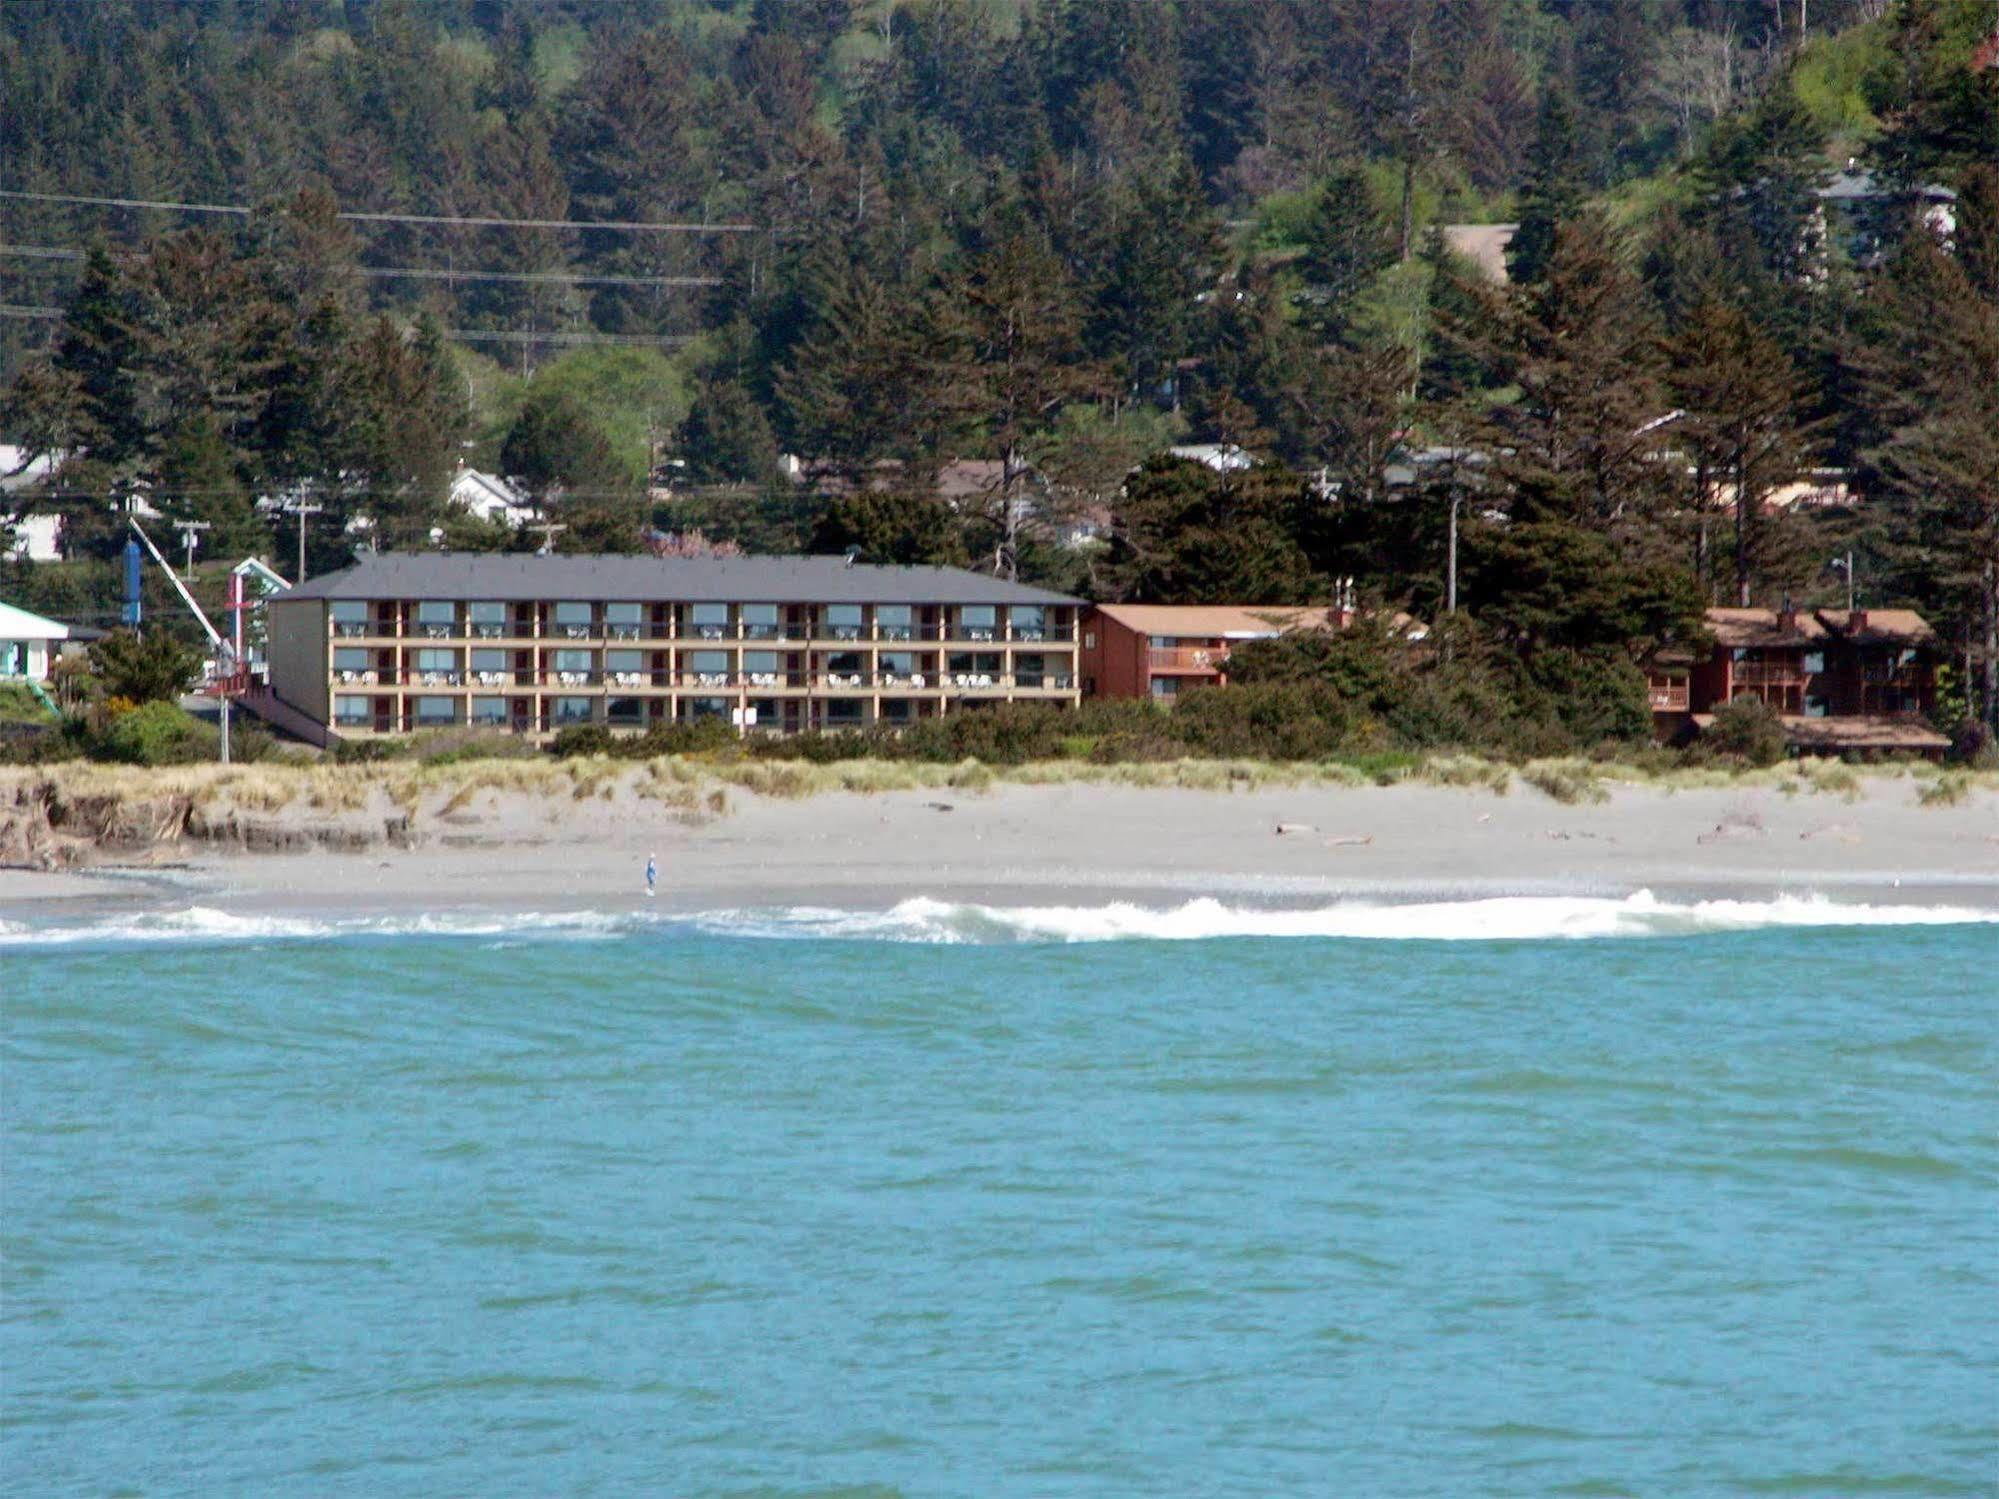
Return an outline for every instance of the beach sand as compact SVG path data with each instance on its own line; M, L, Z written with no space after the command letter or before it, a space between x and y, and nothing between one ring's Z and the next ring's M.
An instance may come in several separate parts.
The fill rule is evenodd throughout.
M696 818L623 790L579 801L492 790L449 817L419 816L419 846L354 853L217 854L190 843L187 862L162 869L55 874L0 871L0 911L50 902L197 901L244 911L576 910L645 907L644 862L658 856L658 910L680 911L807 906L872 909L915 895L1017 906L1135 901L1164 907L1198 896L1300 905L1335 898L1416 899L1508 894L1800 894L1999 905L1999 796L1980 790L1956 806L1921 806L1910 778L1865 777L1853 796L1785 791L1766 785L1671 790L1645 785L1610 786L1605 802L1566 806L1518 782L1508 794L1418 784L1213 791L1078 783L775 798L730 789L725 812Z

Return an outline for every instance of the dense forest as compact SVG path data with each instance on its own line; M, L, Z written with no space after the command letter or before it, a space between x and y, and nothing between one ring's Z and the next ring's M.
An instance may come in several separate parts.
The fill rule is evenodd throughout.
M1691 637L1708 602L1914 603L1952 643L1954 714L1993 716L1999 681L1999 29L1992 0L208 0L13 0L0 13L1 439L56 467L7 503L63 513L70 563L0 577L8 597L76 609L100 602L125 500L208 522L210 555L287 554L284 497L310 502L313 569L363 544L534 547L542 538L474 521L444 503L461 462L504 473L563 526L558 548L858 546L871 559L956 561L1113 598L1323 601L1347 578L1366 600L1432 617L1458 612L1463 651L1502 651L1543 690L1580 701L1661 645ZM1502 279L1465 253L1498 224L1514 225ZM1243 449L1246 467L1172 458L1193 443Z

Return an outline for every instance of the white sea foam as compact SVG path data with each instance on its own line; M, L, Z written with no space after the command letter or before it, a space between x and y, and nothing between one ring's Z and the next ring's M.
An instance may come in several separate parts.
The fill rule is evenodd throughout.
M1357 940L1502 941L1655 937L1794 928L1999 924L1999 910L1933 905L1843 903L1817 895L1786 895L1760 900L1667 901L1641 890L1627 897L1537 896L1390 903L1354 900L1307 908L1242 905L1202 898L1163 908L1120 902L1095 905L1012 907L911 898L883 911L808 907L712 911L679 918L648 912L439 912L406 916L239 913L208 906L112 915L86 922L30 923L0 919L0 952L83 944L241 943L411 937L598 939L645 931L747 939L820 939L942 944L1079 943L1131 940L1173 941L1230 938L1327 938Z
M199 905L173 910L124 913L85 923L31 924L0 919L0 949L87 943L243 942L410 936L465 937L527 935L581 938L612 936L632 925L630 917L594 911L545 913L449 912L408 916L360 915L322 919L300 914L240 913Z
M1402 903L1347 902L1305 909L1231 905L1203 897L1167 909L1120 902L1094 906L1008 907L950 903L918 897L877 913L801 908L786 911L713 913L695 920L699 929L718 935L969 943L1024 941L1061 943L1130 940L1196 940L1235 937L1461 941L1584 939L1683 935L1794 927L1909 926L1999 922L1999 911L1943 906L1849 904L1814 895L1754 900L1661 901L1647 890L1623 898L1536 896Z

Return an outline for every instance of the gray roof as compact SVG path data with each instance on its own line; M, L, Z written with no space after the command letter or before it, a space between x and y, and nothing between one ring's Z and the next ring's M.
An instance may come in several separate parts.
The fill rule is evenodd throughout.
M848 563L840 556L755 556L658 559L644 556L445 553L371 553L347 569L309 580L272 601L332 599L579 600L629 602L877 603L1062 605L1081 603L1069 596L955 568Z

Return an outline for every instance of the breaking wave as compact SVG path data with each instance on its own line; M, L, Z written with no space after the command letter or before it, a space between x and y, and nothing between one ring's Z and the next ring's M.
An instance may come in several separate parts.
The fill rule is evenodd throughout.
M1795 927L1950 925L1999 922L1999 911L1956 907L1836 903L1819 896L1782 896L1765 900L1662 901L1646 890L1622 898L1529 896L1387 904L1350 901L1304 909L1231 905L1206 897L1165 909L1120 902L1094 906L1006 907L912 898L881 912L804 909L715 913L693 919L696 928L716 935L947 943L1163 941L1246 937L1372 940L1501 941L1671 936Z
M312 940L347 937L497 937L518 936L592 938L613 936L634 926L632 918L611 912L475 912L321 918L300 914L244 914L198 905L175 910L124 913L84 923L31 924L0 919L0 949L107 943L238 942Z
M1813 895L1670 902L1643 890L1625 897L1531 896L1389 903L1351 900L1309 908L1253 906L1202 898L1163 908L1124 903L1011 908L917 897L874 911L807 907L724 910L679 916L648 911L442 912L402 916L363 915L241 914L206 906L119 914L79 923L24 923L0 919L0 951L88 944L235 943L398 937L587 940L642 933L770 940L824 940L973 945L1276 938L1400 941L1510 941L1665 937L1789 928L1896 927L1999 923L1999 910L1929 905L1844 903Z

